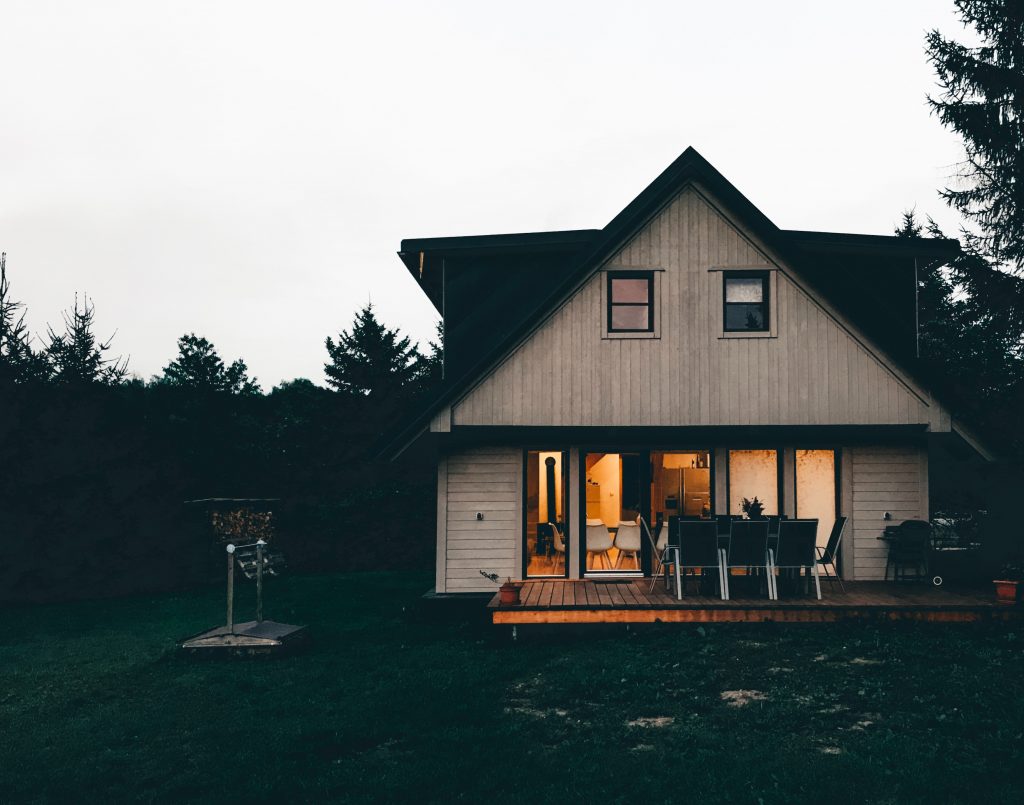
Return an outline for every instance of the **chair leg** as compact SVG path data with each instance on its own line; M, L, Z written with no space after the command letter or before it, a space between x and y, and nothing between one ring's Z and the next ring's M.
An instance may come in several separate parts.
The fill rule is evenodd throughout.
M816 561L812 566L812 571L814 578L815 585L817 598L819 601L822 598L821 591L819 575Z
M845 586L842 579L838 574L838 570L836 566L834 560L832 564L835 579L839 584L842 592L845 593Z
M663 557L659 557L654 570L651 575L651 582L649 587L648 594L652 593L659 577L662 575L662 569L664 564Z
M719 575L721 595L722 600L730 600L729 576L727 560L724 549L718 548L719 564Z
M674 563L675 580L677 596L677 600L682 600L683 596L682 578L680 562L680 557L678 554Z

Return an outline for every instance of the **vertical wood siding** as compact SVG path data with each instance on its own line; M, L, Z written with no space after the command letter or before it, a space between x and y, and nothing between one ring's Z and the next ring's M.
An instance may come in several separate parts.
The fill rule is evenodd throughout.
M910 424L932 422L937 412L914 393L781 270L773 271L777 338L721 338L721 274L711 268L772 266L771 262L697 191L689 188L668 205L606 265L662 269L660 288L660 339L611 339L603 337L602 274L596 274L508 357L453 407L455 425L533 425Z
M851 518L845 538L853 537L854 574L850 577L860 580L883 579L889 546L878 539L886 526L895 525L907 519L929 519L927 463L927 452L921 447L856 447L847 449L850 455L849 470L852 476L852 510L848 513ZM888 511L894 516L891 521L883 521L883 514Z
M510 448L481 448L453 454L446 458L446 532L443 544L439 534L438 544L445 557L445 591L449 593L495 591L497 587L479 575L480 570L517 578L521 575L516 566L516 546L521 533L521 487L522 464L521 451ZM478 512L483 514L483 520L475 519Z

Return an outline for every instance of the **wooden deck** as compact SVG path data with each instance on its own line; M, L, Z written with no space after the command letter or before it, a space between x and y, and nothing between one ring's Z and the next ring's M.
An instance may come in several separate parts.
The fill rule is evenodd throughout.
M826 581L822 583L822 600L812 596L780 596L780 600L771 601L764 597L735 597L728 601L696 594L692 580L682 601L678 600L660 583L648 594L650 579L597 581L539 580L524 582L519 606L502 606L496 594L488 605L493 624L555 624L689 622L833 622L845 620L904 620L950 622L1004 621L1024 619L1024 606L999 606L992 591L937 588L918 583L868 582L846 582L846 592L832 591Z

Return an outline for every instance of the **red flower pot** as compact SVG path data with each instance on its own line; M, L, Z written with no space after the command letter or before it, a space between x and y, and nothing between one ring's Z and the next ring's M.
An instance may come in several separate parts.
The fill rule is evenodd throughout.
M1019 593L1019 586L1020 582L1008 580L994 580L996 590L997 602L1003 605L1014 605L1018 601Z
M500 601L501 605L516 605L520 604L520 592L521 586L513 583L506 583L501 585L499 589Z

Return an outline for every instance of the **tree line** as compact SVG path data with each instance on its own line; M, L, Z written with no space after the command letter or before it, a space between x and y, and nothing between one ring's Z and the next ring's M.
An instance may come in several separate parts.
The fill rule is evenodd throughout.
M202 510L183 502L203 498L280 498L274 507L279 539L297 571L428 567L433 558L434 466L412 455L391 463L375 456L381 434L403 421L440 379L441 339L422 351L406 336L382 323L370 305L357 312L351 326L325 341L325 387L302 378L280 384L265 394L243 360L225 361L209 340L192 332L179 337L176 355L149 382L129 376L127 360L113 354L112 340L97 336L94 301L83 295L65 315L61 332L49 327L40 347L35 349L5 266L0 264L0 513L5 561L0 564L0 599L36 600L179 588L208 581L219 566Z

